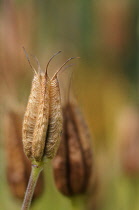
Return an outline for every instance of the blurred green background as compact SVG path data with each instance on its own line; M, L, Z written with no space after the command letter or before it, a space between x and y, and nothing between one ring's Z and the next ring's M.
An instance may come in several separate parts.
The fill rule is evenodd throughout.
M73 61L76 65L72 67L73 73L73 89L79 104L82 109L87 121L92 134L95 165L94 173L97 174L98 181L97 190L88 196L85 209L112 210L139 210L139 116L138 112L139 94L139 32L139 4L137 0L96 0L98 1L85 0L65 1L61 0L57 1L17 0L0 0L0 96L1 100L0 113L1 117L0 126L0 209L7 210L20 209L21 203L11 193L6 178L5 172L6 166L5 145L5 137L3 120L7 110L20 106L25 108L30 90L33 74L28 64L22 49L23 45L28 52L36 55L43 69L45 68L49 58L56 52L60 50L63 52L52 62L49 72L51 75L67 58L80 55L81 59ZM63 196L57 191L54 185L51 164L47 164L45 172L46 185L44 194L32 204L32 210L45 209L55 210L64 209L72 209L71 200ZM61 83L61 89L69 86L70 69L60 75ZM63 93L63 101L65 101L65 96Z

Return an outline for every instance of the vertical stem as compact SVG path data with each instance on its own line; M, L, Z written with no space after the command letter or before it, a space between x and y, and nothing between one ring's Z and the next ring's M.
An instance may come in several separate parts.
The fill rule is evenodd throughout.
M72 206L72 210L80 210L78 206L74 205Z
M86 209L85 206L85 197L83 196L75 196L71 198L72 208L72 210L81 210Z
M30 177L29 181L25 195L21 210L28 210L30 207L31 202L35 188L37 181L41 171L43 170L43 166L41 165L32 165L32 168Z

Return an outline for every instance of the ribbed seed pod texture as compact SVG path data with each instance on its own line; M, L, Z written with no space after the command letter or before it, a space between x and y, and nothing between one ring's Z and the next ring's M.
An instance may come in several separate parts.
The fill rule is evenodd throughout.
M60 50L58 53L54 54L47 64L46 71L42 71L39 67L38 74L35 69L31 66L29 59L27 58L31 67L32 67L35 73L34 79L33 79L31 91L27 107L24 118L22 131L23 135L23 144L25 153L28 158L35 162L42 162L44 157L51 159L55 156L60 142L63 125L61 106L61 100L60 89L57 75L65 65L68 62L75 58L69 58L57 71L51 79L49 77L47 73L48 67L50 62L56 55L60 53Z
M87 190L89 184L89 180L91 176L92 172L92 155L91 140L89 132L84 119L77 105L75 104L68 103L63 109L63 118L64 120L62 140L56 156L53 161L53 169L55 181L57 187L59 191L65 195L70 196L76 195L78 194L85 193Z
M48 76L44 75L41 78L41 87L40 102L38 108L38 113L36 121L36 124L34 130L32 146L32 150L33 158L37 161L41 161L41 160L43 157L45 146L46 136L48 131L47 130L48 126L49 114L49 97L50 99L49 94L50 81Z
M30 94L27 106L24 117L23 126L22 137L23 135L22 142L23 140L24 151L26 155L28 158L32 158L32 149L33 135L36 122L36 120L38 112L38 108L40 101L41 87L41 83L40 79L41 79L39 74L35 73L32 83L31 93Z
M25 153L27 157L33 161L34 160L39 162L43 159L43 155L44 153L46 136L48 124L49 116L49 105L50 107L49 100L49 92L50 80L48 76L45 72L37 72L39 73L35 73L34 79L33 79L31 91L27 107L24 118L23 125L22 134L23 132L23 144Z
M60 91L59 84L58 80L57 75L52 78L52 79L50 83L50 93L49 91L50 99L50 110L49 121L48 130L46 138L46 141L45 154L48 159L52 159L55 155L57 151L61 138L62 131L63 125L63 118L62 114L61 105Z
M84 156L85 164L87 166L86 169L86 176L88 177L90 173L90 170L92 166L92 150L90 149L91 147L91 137L88 127L84 118L78 106L76 105L71 105L71 108L77 129L80 136L80 143L81 143Z
M19 199L23 199L24 195L28 182L31 170L31 166L30 162L26 157L23 150L22 139L22 119L21 114L14 111L10 111L6 114L4 122L5 145L6 161L6 171L8 184L12 193L15 197ZM34 198L35 198L39 197L42 193L44 188L44 183L43 174L41 173L37 184L35 189Z

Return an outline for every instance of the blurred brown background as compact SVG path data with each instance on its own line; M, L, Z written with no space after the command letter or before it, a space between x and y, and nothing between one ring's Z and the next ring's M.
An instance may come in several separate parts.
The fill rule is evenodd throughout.
M0 114L1 118L0 123L0 178L0 208L4 210L13 209L19 209L20 205L19 201L13 198L8 186L5 174L6 163L5 148L4 117L9 110L13 109L18 111L25 108L30 90L31 82L33 74L28 64L22 49L23 45L28 52L37 56L42 68L44 69L49 58L56 52L60 50L63 52L52 62L49 70L50 76L68 57L79 56L82 58L73 62L77 65L72 67L73 73L73 89L86 118L93 137L93 147L99 183L97 192L89 196L87 208L92 210L95 203L95 209L112 210L124 210L139 209L139 128L138 130L139 120L138 106L139 98L139 70L138 66L139 58L139 43L138 30L139 12L137 0L102 0L94 1L88 0L62 1L42 1L32 0L28 1L18 0L0 0L0 95L1 99ZM69 200L58 193L54 185L52 177L51 166L49 165L46 171L46 190L42 197L38 199L31 209L65 209L71 209L71 204ZM68 87L70 74L70 69L60 75L61 88ZM66 97L63 93L63 101ZM32 64L36 67L33 59Z

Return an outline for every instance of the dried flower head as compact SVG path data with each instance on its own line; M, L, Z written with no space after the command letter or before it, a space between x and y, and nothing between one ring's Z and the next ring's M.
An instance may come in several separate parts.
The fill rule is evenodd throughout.
M12 193L16 198L23 199L26 188L31 170L31 166L30 162L26 157L23 151L22 138L22 118L21 113L22 112L18 113L12 110L8 112L7 113L5 117L5 123L4 127L5 133L5 142L6 162L6 171L8 183ZM41 172L41 175L36 186L34 194L34 198L36 198L42 194L44 187L44 182L43 175Z
M27 157L33 161L40 162L42 161L44 157L52 159L55 155L58 148L61 136L62 130L62 119L61 104L61 100L59 84L57 76L60 71L65 64L73 58L68 59L62 66L62 67L58 69L52 78L50 79L47 72L49 64L53 57L60 53L60 51L54 55L49 61L46 68L46 71L42 71L39 66L38 72L31 66L34 70L34 79L33 79L31 91L27 107L24 118L23 127L23 140L24 150ZM29 64L30 62L28 58Z
M89 180L91 176L92 168L92 152L90 135L88 131L88 128L84 119L77 105L76 104L68 103L63 109L64 127L64 131L62 136L62 140L56 156L53 161L53 168L55 181L56 185L60 192L64 194L65 195L70 196L82 193L85 193L87 189L89 184Z

